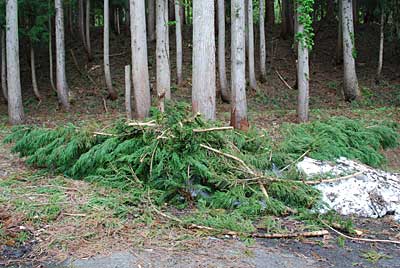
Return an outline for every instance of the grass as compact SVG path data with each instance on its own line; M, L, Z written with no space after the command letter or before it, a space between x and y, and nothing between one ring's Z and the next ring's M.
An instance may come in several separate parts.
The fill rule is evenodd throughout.
M374 264L376 264L379 260L384 259L390 259L391 257L385 254L378 252L374 250L370 250L370 251L363 252L361 255L361 257Z

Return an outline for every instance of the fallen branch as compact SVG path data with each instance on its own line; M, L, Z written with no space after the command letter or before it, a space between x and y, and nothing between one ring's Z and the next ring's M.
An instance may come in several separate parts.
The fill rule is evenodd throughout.
M290 233L284 234L276 233L270 234L266 234L256 233L252 234L252 237L255 238L264 238L268 239L283 238L287 238L306 237L317 237L322 236L329 235L329 232L326 230L321 230L321 231L301 232Z
M149 122L131 122L126 125L130 126L143 127L155 127L158 125L153 122L155 121L151 121Z
M104 136L115 137L116 135L108 133L98 132L93 132L94 136Z
M276 69L276 72L281 81L291 90L294 90L286 81Z
M99 88L97 84L94 79L90 76L88 72L84 73L79 67L79 64L78 63L73 49L71 49L70 52L75 66L77 70L82 76L86 76L92 83L96 88Z
M214 131L218 131L233 130L234 128L230 126L228 127L219 127L204 129L193 129L193 132L197 133L210 132Z
M385 243L400 244L400 241L391 240L373 239L362 238L352 237L345 234L335 229L323 221L321 220L322 223L328 228L337 234L347 239L355 241L367 242L374 243Z
M303 182L308 185L317 185L323 183L337 182L337 181L349 179L359 175L363 174L363 172L356 172L356 173L340 177L337 178L327 179L316 180L304 181Z
M296 163L302 159L304 157L310 152L310 149L309 149L294 161L279 171L281 172L285 171L287 169L292 165Z

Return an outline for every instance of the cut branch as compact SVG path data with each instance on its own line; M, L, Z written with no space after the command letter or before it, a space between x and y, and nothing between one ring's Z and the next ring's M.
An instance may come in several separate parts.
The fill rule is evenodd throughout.
M228 127L219 127L204 129L193 129L193 132L198 133L207 132L218 131L233 130L234 128L230 126Z

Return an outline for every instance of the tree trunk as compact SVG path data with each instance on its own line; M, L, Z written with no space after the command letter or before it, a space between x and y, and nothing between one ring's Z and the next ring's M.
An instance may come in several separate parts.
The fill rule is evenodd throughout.
M134 91L134 96L136 112L136 116L139 120L148 117L151 103L148 67L147 52L146 31L145 8L144 0L130 0L130 10L131 32L132 60L132 69L133 79L132 79Z
M92 61L93 57L92 56L91 42L90 37L90 17L91 19L90 12L90 0L86 0L86 43L88 58L89 61Z
M130 65L126 65L125 68L125 104L127 119L129 120L133 119L132 106L132 96L131 77L131 69Z
M254 39L254 35L253 14L253 5L252 0L247 0L248 6L247 12L248 18L248 48L248 61L249 65L248 69L249 73L249 84L250 88L254 90L255 89L257 88L257 84L255 72L255 66Z
M342 0L342 20L343 42L343 54L344 76L344 96L347 101L352 101L359 98L361 94L360 93L358 85L358 81L356 73L355 56L356 51L355 44L355 35L354 31L352 5L352 0Z
M104 36L103 34L104 40L103 39L104 45L104 68L106 84L109 95L108 97L112 100L113 100L117 99L118 95L117 94L113 88L111 75L109 51L110 51L109 37L110 31L109 10L109 0L104 0Z
M225 39L225 7L224 0L218 0L218 63L219 77L221 92L221 97L224 102L229 103L230 101L230 96L226 74L226 70Z
M50 15L49 17L48 27L49 29L49 41L48 45L49 49L49 72L51 88L56 92L58 92L57 91L54 80L53 65L53 40L52 33L53 35L52 19Z
M182 28L183 22L182 24L183 19L181 12L182 9L180 0L175 2L176 24L176 56L177 76L177 85L181 85L183 81L183 71L182 73L183 67L183 51L182 32Z
M31 71L32 85L34 93L36 97L40 102L42 98L40 94L37 82L36 71L35 57L35 53L34 48L32 43L31 41L30 50L30 59Z
M87 52L87 47L85 34L85 30L84 21L85 21L84 17L85 12L84 11L84 0L79 0L78 5L79 5L78 9L79 23L79 28L82 41L84 47Z
M156 39L155 26L155 19L156 21L155 15L156 17L155 10L155 1L157 0L148 0L148 7L147 26L149 38L149 41L153 41Z
M379 56L377 72L375 81L377 85L378 83L379 85L382 70L383 64L384 45L384 27L385 19L384 21L385 16L384 11L385 10L381 9L381 13L380 30L380 39Z
M215 104L216 92L215 41L214 12L214 0L193 0L193 77L192 100L192 105L194 113L201 113L205 119L214 120L216 116L216 102Z
M19 52L18 23L18 0L6 0L6 35L7 71L8 93L8 106L9 120L11 124L19 124L23 123L24 119L24 115L22 99L21 88L20 75Z
M0 34L1 58L1 83L3 95L6 101L8 101L7 83L7 79L6 60L6 47L5 34L4 29L0 28Z
M299 94L298 95L298 106L297 110L299 122L307 122L309 118L309 79L310 75L309 70L309 51L307 45L304 40L300 39L297 44L298 52L297 51L298 57L298 72L297 77ZM304 35L304 26L300 18L301 14L297 12L297 24L299 37Z
M353 10L352 8L353 14L353 23L355 26L358 25L358 5L357 0L352 0L353 4Z
M289 34L288 26L289 22L287 19L288 19L287 12L287 1L289 0L281 0L281 37L286 40Z
M267 23L268 27L272 27L274 25L275 21L275 15L274 4L275 0L266 0L266 2L264 6L266 6L267 18Z
M157 84L157 94L159 103L159 107L160 111L164 112L164 99L171 99L170 81L171 79L170 74L169 51L169 40L168 17L168 9L169 7L168 0L156 0L156 62Z
M260 38L260 63L261 81L265 81L267 73L266 64L267 59L266 48L265 26L265 4L264 0L260 0L259 5L259 9L260 15L259 13L260 18L259 22Z
M249 126L247 116L246 84L245 74L246 72L245 64L246 60L245 53L245 14L246 12L244 2L243 0L231 0L231 7L231 53L232 57L231 61L232 65L231 92L231 125L237 129L247 130Z
M119 35L121 34L120 25L120 11L118 7L117 7L115 11L115 18L116 26L117 34Z
M342 0L339 0L338 3L339 10L338 15L338 34L336 52L336 64L340 65L341 64L343 63L343 37L342 24L343 26L342 14L341 9L342 11Z
M331 21L332 20L334 19L335 15L335 10L334 5L335 7L335 1L333 0L328 0L327 3L327 20Z

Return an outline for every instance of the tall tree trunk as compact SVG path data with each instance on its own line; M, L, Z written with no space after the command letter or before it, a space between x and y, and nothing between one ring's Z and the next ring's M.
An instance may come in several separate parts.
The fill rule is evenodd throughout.
M265 81L267 73L266 65L267 57L266 47L265 26L265 4L264 0L260 0L259 5L259 13L260 11L259 17L260 21L259 21L260 41L260 63L261 81Z
M257 84L255 72L255 63L254 42L254 35L253 14L253 4L252 0L248 0L247 4L248 28L248 58L249 68L248 66L249 76L249 85L251 89L255 89L257 88Z
M229 103L230 101L230 96L226 74L226 70L225 39L225 7L224 0L218 0L218 63L219 77L221 92L221 97L223 101Z
M288 12L287 9L288 8L287 3L288 0L281 0L281 36L283 39L287 39L289 34L289 28L288 30L289 24L287 13Z
M375 81L377 85L380 81L383 64L384 45L384 28L385 18L385 14L383 9L381 9L381 13L380 30L380 39L379 56L377 72Z
M8 101L7 79L6 60L6 46L5 33L4 29L0 28L0 34L1 58L1 84L3 95L6 101Z
M309 51L307 45L304 40L299 39L297 46L298 52L297 51L298 57L298 71L297 75L298 87L299 94L298 95L298 106L297 110L299 122L307 122L309 118L309 79L310 75L309 68ZM297 17L297 31L299 36L304 36L304 25L301 20L301 14L296 11ZM301 3L298 4L301 5ZM301 8L301 6L298 7Z
M85 25L84 21L85 21L84 0L79 0L78 5L78 14L80 35L81 35L82 42L86 51L87 51L86 37L85 34Z
M49 16L48 22L49 36L49 40L48 44L49 50L49 69L50 83L52 88L56 93L57 91L54 80L54 76L53 69L54 71L53 62L53 36L52 18L50 14Z
M39 91L36 74L35 54L34 48L32 43L31 41L30 48L30 59L31 71L32 85L34 93L36 97L40 102L42 98Z
M267 17L267 23L268 27L272 27L274 25L275 21L275 15L274 4L275 0L266 0L266 2L264 6L266 7Z
M168 9L169 7L168 0L156 0L156 62L157 84L157 94L159 103L159 107L160 111L164 112L164 100L167 99L167 100L171 98L170 82L171 80L170 74L169 51L169 40L168 17Z
M127 119L129 120L133 119L132 106L132 95L131 76L131 69L130 65L126 65L125 68L125 104Z
M149 39L149 41L153 41L156 39L155 26L156 15L155 6L155 1L157 0L148 0L148 10L147 23L147 27Z
M105 79L107 88L109 95L108 97L112 100L116 100L118 96L116 92L113 88L111 75L110 62L110 58L109 54L110 49L109 38L110 33L109 8L109 0L104 0L104 33L103 37L104 37L103 43L104 47L104 65Z
M90 35L90 18L91 20L90 11L90 0L86 0L86 43L88 58L89 61L92 61L93 57L92 56L91 42Z
M336 52L336 64L340 65L341 64L343 63L343 34L342 27L343 23L342 14L342 0L339 0L338 3L339 10L338 15L338 34Z
M65 52L64 23L64 19L63 0L55 0L56 18L55 26L56 38L56 66L57 88L58 98L60 102L66 110L69 110L70 108L68 88L66 76L65 61Z
M353 4L353 9L352 7L353 15L353 23L355 26L358 25L358 4L357 0L352 0Z
M246 60L245 53L245 14L246 12L244 2L243 0L231 0L231 53L232 57L231 61L232 65L231 92L231 125L236 128L244 130L248 129L249 125L247 117L246 83L245 75L246 71L245 64Z
M142 119L148 117L151 104L149 78L148 67L147 52L146 31L145 8L144 0L130 0L130 10L131 32L132 63L132 69L133 79L132 79L134 91L134 96L136 112L136 118Z
M21 88L20 75L19 52L18 22L18 0L6 0L6 35L7 71L8 93L8 108L9 120L11 124L21 124L24 120L24 115L22 99Z
M180 0L175 2L176 24L176 56L177 76L177 85L181 85L183 81L183 51L182 32L182 27L183 23L182 22L184 17L181 16L181 11L182 9Z
M344 76L344 96L347 101L352 101L359 98L361 96L360 91L358 85L358 81L356 73L355 56L356 51L355 44L355 35L354 31L352 5L352 0L342 0L342 20L343 42L343 54Z
M120 25L120 10L117 6L115 13L115 18L117 33L119 35L121 34Z
M201 113L206 119L214 120L216 116L216 102L215 104L216 93L215 40L214 13L214 0L193 0L193 77L192 100L193 111Z

